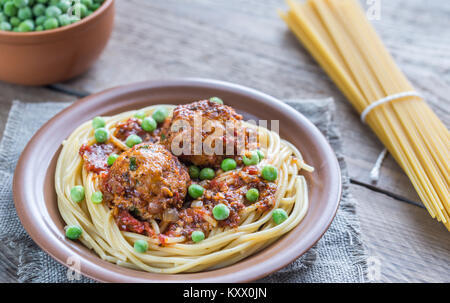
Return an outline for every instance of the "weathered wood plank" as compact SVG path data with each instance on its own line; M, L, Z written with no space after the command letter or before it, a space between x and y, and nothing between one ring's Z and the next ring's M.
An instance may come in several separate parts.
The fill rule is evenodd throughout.
M352 186L352 192L359 204L357 208L361 223L363 237L372 259L376 257L380 262L380 282L450 282L450 238L446 229L443 225L434 220L421 208L392 199L382 194L378 194L359 186Z
M116 27L110 44L98 63L84 76L66 83L72 87L95 92L116 85L145 80L182 77L205 77L230 81L256 88L280 98L317 97L332 96L336 99L339 113L337 121L343 131L343 136L351 177L369 183L369 171L383 147L368 128L361 125L356 114L334 85L297 41L287 30L285 25L277 16L276 9L285 7L283 0L256 1L242 0L221 1L203 0L186 2L178 0L158 1L117 1L118 10ZM441 76L449 70L450 35L444 35L443 31L449 32L448 19L444 12L449 11L450 5L437 0L427 2L426 8L421 0L382 1L382 20L374 22L392 53L411 80L424 94L442 118L450 123L449 106L450 84ZM382 170L379 186L412 200L419 200L408 179L393 160L388 158Z
M342 131L345 152L351 176L369 184L368 172L383 147L369 129L361 125L356 114L334 85L288 31L276 14L276 9L285 7L283 0L153 0L117 1L117 24L111 41L104 55L87 74L66 83L73 88L95 92L117 85L146 80L181 77L206 77L235 82L258 89L282 99L332 96L336 99L338 115L336 119ZM449 281L450 246L448 234L443 226L429 217L425 210L406 204L352 184L352 192L360 203L359 210L362 227L371 254L382 258L382 281ZM416 87L422 92L444 122L449 124L450 66L450 1L392 0L382 2L381 20L374 23L394 57ZM67 101L75 98L39 88L25 88L0 83L0 134L2 134L11 102L15 99L32 102L39 101ZM395 162L389 157L383 167L379 186L413 200L419 200L408 180ZM0 281L14 281L16 261L6 247L0 247Z
M26 102L38 102L59 101L64 102L77 100L74 97L54 92L45 88L27 87L12 85L0 82L0 140L1 140L11 105L14 100L18 100Z

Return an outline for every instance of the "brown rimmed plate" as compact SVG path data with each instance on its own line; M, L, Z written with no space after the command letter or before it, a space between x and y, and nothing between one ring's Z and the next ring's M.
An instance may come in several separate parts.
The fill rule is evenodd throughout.
M55 259L64 265L70 257L77 256L81 261L81 273L98 281L111 282L247 282L261 278L285 266L303 254L319 240L331 223L338 208L341 192L341 179L339 166L333 151L324 137L317 128L302 115L277 99L255 90L241 86L220 81L197 79L145 82L118 87L81 99L58 114L44 125L32 138L21 155L14 176L13 193L16 210L24 227L35 242ZM315 167L314 173L304 173L308 183L310 207L306 216L298 226L266 249L235 264L221 269L189 274L155 274L124 268L100 259L96 254L77 242L67 240L64 235L64 223L58 211L56 194L54 187L54 173L62 142L82 123L100 115L111 115L155 104L181 104L211 97L218 96L225 100L226 104L232 106L247 119L272 120L280 120L280 136L288 140L298 147L307 163Z

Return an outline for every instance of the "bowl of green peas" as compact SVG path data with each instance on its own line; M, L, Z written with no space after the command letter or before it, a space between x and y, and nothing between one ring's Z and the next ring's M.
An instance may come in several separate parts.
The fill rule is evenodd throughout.
M98 58L104 49L110 37L114 22L114 0L0 0L0 81L24 85L45 85L64 81L77 76L86 71Z

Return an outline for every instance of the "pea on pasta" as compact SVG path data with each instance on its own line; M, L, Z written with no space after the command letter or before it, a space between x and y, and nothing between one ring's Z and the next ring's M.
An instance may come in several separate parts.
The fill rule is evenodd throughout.
M67 224L66 237L72 240L79 239L104 259L113 263L150 272L170 274L201 271L233 264L270 244L300 223L308 210L308 200L306 180L300 172L311 172L312 168L304 164L299 150L270 130L248 123L232 108L216 97L177 106L156 105L111 116L100 116L78 127L65 142L57 162L55 181L59 211ZM226 153L226 145L222 151L195 153L189 137L196 116L215 123L216 127L225 129L226 123L232 123L239 129L219 136L221 142L237 142L240 134L246 135L243 153ZM250 144L249 135L256 132L265 144ZM178 137L185 145L181 153L173 148ZM215 131L203 130L199 138L206 141ZM173 126L180 120L193 122L180 129Z

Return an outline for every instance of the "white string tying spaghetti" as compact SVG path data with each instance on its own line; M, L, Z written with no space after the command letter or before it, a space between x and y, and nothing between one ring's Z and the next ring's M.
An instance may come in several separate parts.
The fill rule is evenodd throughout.
M366 118L371 111L381 105L390 102L401 99L407 97L422 97L418 92L414 91L406 91L408 92L403 92L391 95L376 101L372 103L363 110L360 117L361 121L365 124L366 122ZM379 155L375 164L371 170L370 175L371 181L376 183L379 179L380 172L381 166L387 154L387 149L385 148Z
M385 103L401 99L407 97L413 97L413 96L422 98L421 97L421 96L418 92L414 91L407 91L409 92L404 92L391 95L381 99L372 103L363 110L360 117L362 122L365 123L366 118L369 113L375 108Z

